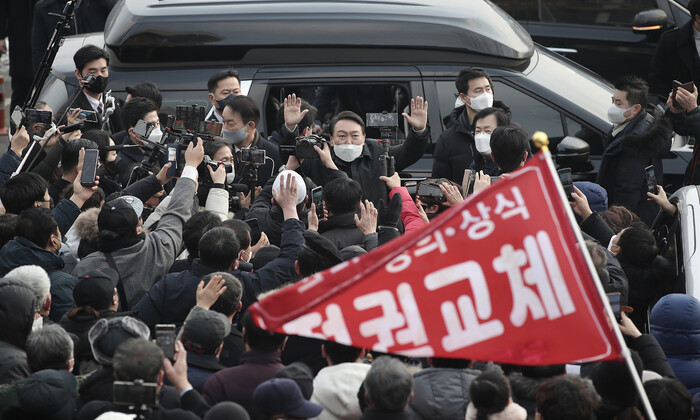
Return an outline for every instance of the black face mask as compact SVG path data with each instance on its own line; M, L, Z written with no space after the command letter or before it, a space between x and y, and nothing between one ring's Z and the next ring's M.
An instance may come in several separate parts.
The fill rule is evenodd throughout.
M103 164L106 176L113 179L117 179L118 175L120 174L123 167L123 160L119 156L113 161L108 161Z
M96 79L89 85L85 85L85 89L93 93L99 94L104 92L107 86L108 82L108 77L97 76Z

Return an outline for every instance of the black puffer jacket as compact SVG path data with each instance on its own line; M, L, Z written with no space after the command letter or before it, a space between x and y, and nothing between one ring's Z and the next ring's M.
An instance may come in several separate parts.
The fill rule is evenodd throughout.
M655 202L647 200L647 183L645 171L646 166L653 165L658 186L663 184L663 169L661 155L670 150L671 142L671 130L668 121L663 118L656 119L646 112L637 115L617 136L613 137L611 130L605 140L606 147L604 152L596 182L605 188L608 194L609 205L622 205L638 215L647 225L651 225L660 208Z
M483 372L473 369L435 368L426 368L414 374L414 399L410 404L409 409L417 420L461 420L465 418L467 407L470 401L469 388L473 380Z
M27 378L30 373L26 358L26 354L24 350L27 337L31 333L36 304L36 299L32 290L20 280L6 279L0 282L0 384L9 383L17 379Z

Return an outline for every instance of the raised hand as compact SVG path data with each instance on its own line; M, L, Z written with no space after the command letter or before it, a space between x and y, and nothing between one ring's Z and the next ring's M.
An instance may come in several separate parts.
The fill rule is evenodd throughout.
M292 94L284 99L284 114L285 124L290 131L293 131L299 123L309 111L308 109L301 111L301 98L296 96L296 94Z
M424 129L427 125L428 109L428 102L418 95L415 100L411 99L410 109L411 115L404 113L402 114L408 123L412 126L415 131L420 131Z

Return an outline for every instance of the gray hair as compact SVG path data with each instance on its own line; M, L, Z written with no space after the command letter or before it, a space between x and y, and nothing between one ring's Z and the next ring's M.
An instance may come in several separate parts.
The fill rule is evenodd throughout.
M45 302L50 295L50 279L47 273L42 267L35 265L24 265L16 268L7 273L7 277L9 277L17 279L28 285L35 294L37 303L37 309L41 309Z
M73 356L74 343L69 334L61 327L57 324L49 324L33 332L28 336L25 347L28 364L32 373L45 369L62 370L67 369Z
M216 302L212 305L210 309L216 312L218 312L228 317L235 313L241 300L243 291L243 287L240 281L236 277L229 273L225 272L214 272L202 277L202 280L207 284L215 275L220 275L224 281L226 289L219 297Z
M373 362L364 382L365 394L367 396L372 407L380 411L389 412L396 412L403 411L407 405L413 390L414 381L413 377L407 368L404 363L395 358L387 356L381 356Z

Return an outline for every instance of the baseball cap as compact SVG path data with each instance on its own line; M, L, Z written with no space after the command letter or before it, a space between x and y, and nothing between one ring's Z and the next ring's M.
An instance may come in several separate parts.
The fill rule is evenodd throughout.
M58 370L48 369L33 373L25 384L18 392L18 398L23 411L38 418L53 419L66 419L73 418L76 406L75 399L78 384L74 375L66 370Z
M255 390L253 396L253 402L255 407L265 414L283 414L297 418L312 418L318 416L323 410L323 406L310 402L304 398L298 385L294 380L286 378L274 378L260 384Z
M99 231L110 231L122 235L135 234L135 230L138 223L139 215L132 205L122 197L120 197L104 204L98 216L98 227ZM141 211L144 205L141 202ZM135 201L139 199L134 197Z
M119 274L114 270L106 267L99 269L92 270L80 277L73 290L73 296L76 307L80 307L89 306L97 310L107 309L111 305L114 294L114 288L119 278Z
M307 193L306 185L301 175L294 171L288 170L284 170L278 174L273 183L273 190L280 192L280 182L282 177L284 176L286 181L288 175L294 176L296 178L297 186L297 204L301 204L306 197Z
M211 310L201 310L194 313L186 322L183 328L181 340L187 349L202 354L213 354L226 337L230 334L231 328L231 324L227 318L222 314Z
M148 326L141 321L133 317L127 316L122 317L106 318L99 319L88 332L88 338L94 358L99 364L111 366L114 353L118 346L125 341L132 338L140 338L149 339L150 333Z

